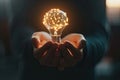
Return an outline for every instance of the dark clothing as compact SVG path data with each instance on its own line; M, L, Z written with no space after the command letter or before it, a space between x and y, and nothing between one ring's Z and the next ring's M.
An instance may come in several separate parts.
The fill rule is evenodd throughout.
M28 0L28 4L26 0L26 8L21 12L17 14L16 13L17 20L15 17L14 19L12 33L15 49L15 53L20 53L21 56L21 53L23 57L24 67L22 75L22 80L94 80L94 68L97 63L98 63L105 53L107 47L108 39L108 35L106 30L105 1L103 0ZM80 33L84 35L87 41L87 44L84 50L84 59L75 66L71 68L67 68L63 71L59 71L55 68L45 67L46 66L41 66L38 61L34 58L33 53L33 48L31 40L31 35L36 31L47 30L43 27L42 23L42 19L45 12L52 8L56 8L56 7L68 13L69 21L69 26L67 26L63 32L62 38L63 37L67 34L72 33ZM21 16L18 15L20 14ZM32 26L34 27L29 27Z

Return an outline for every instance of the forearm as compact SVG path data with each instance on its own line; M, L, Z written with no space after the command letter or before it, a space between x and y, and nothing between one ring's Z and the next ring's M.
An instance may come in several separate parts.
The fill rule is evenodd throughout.
M86 65L86 62L89 66L89 64L94 65L99 62L102 57L104 56L108 46L108 35L105 31L104 33L104 29L103 31L101 30L97 30L99 31L95 33L90 35L85 35L86 41L86 46L84 50L84 53L82 54L85 54L84 60Z
M29 41L31 38L33 31L31 28L24 26L18 26L16 27L15 27L12 29L12 33L11 38L12 36L12 41L13 47L15 54L24 53L22 52L23 50L23 46L25 46L25 42Z
M106 50L107 46L107 40L100 36L101 37L96 38L92 37L86 38L87 42L86 44L87 50L87 56L90 57L90 55L93 60L94 58L94 62L98 62L99 60L104 54Z

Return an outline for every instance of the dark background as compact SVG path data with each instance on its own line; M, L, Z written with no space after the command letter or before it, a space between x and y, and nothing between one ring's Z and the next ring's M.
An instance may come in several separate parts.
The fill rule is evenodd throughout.
M16 21L16 25L17 24L21 24L17 22L18 20L20 21L23 23L27 23L31 26L35 25L37 27L34 29L39 30L40 30L39 25L40 24L38 24L40 20L35 20L34 18L36 18L39 14L35 14L38 15L35 17L33 18L32 16L33 13L31 13L35 11L28 12L31 14L24 14L28 9L32 9L32 7L27 7L25 6L34 5L34 2L30 2L32 1L30 0L29 1L30 4L27 3L27 0L24 0L24 2L21 0L0 0L0 80L19 80L21 76L22 70L23 64L21 58L20 59L21 55L19 54L14 54L16 53L12 52L13 48L12 39L11 40L12 28L14 27L11 27L12 23ZM102 61L97 65L95 70L96 74L96 80L119 80L120 78L119 79L120 68L119 70L120 64L120 25L119 21L117 24L112 23L112 21L109 21L109 25L108 25L111 31L110 34L110 38L109 47L107 53L108 53L106 57L102 59ZM19 15L19 18L18 19L15 17L18 17ZM112 74L110 74L106 73L108 72ZM44 0L43 3L46 3ZM42 30L46 30L45 28ZM67 11L67 7L66 10L64 11ZM102 66L105 65L106 63L106 66ZM49 3L49 2L50 1L46 2ZM118 16L119 18L120 16L120 15ZM60 4L55 4L58 5ZM37 12L37 7L36 10ZM47 10L50 8L46 9ZM113 71L112 73L110 72ZM42 14L44 14L43 12ZM42 16L41 14L40 16ZM113 16L112 14L111 16ZM98 17L100 17L99 15ZM107 17L109 17L108 15ZM107 69L106 67L107 65ZM106 10L107 12L107 9ZM30 16L32 17L29 17ZM17 19L14 19L15 18ZM23 18L25 19L22 19ZM114 22L114 19L113 20ZM26 21L28 22L25 22Z

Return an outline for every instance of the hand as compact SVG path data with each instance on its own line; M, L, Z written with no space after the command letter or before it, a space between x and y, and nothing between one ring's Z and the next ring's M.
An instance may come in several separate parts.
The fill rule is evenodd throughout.
M57 51L58 49L58 44L53 42L52 43L52 38L51 37L48 33L44 32L35 32L32 36L32 40L34 48L35 46L34 53L34 57L39 61L41 65L52 67L56 67L58 64L59 56L59 52Z
M84 48L85 44L85 37L84 39L83 35L79 34L71 34L67 36L61 40L61 43L57 44L59 43L56 43L52 42L52 39L48 33L44 32L37 32L33 34L32 38L33 44L35 48L34 54L35 58L41 63L39 64L52 67L64 68L65 67L69 67L74 65L79 61L82 59L82 49Z
M61 41L63 43L67 41L72 44L75 48L79 48L80 49L85 47L86 42L85 37L81 34L74 33L70 34L64 37Z
M33 46L38 49L39 48L41 48L46 42L51 41L52 41L52 39L50 35L48 33L44 32L35 32L34 34L33 32L32 38Z
M71 34L62 39L62 44L60 44L60 51L59 49L60 53L60 57L61 56L58 68L64 69L64 67L69 67L73 66L79 61L82 59L83 55L82 56L83 51L82 51L85 46L86 41L83 35L81 34Z

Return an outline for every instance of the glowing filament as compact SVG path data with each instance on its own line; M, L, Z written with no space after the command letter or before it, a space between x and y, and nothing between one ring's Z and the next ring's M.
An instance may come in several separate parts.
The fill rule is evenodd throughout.
M43 19L43 23L46 27L48 30L54 30L49 32L52 32L53 34L54 35L59 35L58 31L62 29L66 26L68 25L68 19L66 13L59 9L52 9L50 10L46 13L45 14Z

